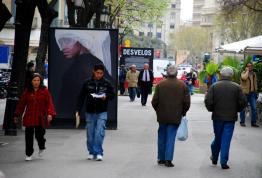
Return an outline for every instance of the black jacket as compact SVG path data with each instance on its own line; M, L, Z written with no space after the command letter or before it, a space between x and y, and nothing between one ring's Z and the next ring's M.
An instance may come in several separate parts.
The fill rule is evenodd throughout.
M107 110L108 101L113 99L114 95L114 90L110 82L103 78L100 80L89 79L84 82L78 98L77 111L80 111L82 107L84 104L85 103L86 108L86 112L91 113L99 113L106 112ZM90 94L95 94L93 93L98 94L105 93L106 97L106 100L102 100L101 98L95 98Z
M154 79L154 76L152 71L151 70L147 70L149 71L150 81L146 82L142 81L144 73L144 70L141 70L139 74L138 80L138 84L140 87L144 85L146 83L152 87Z
M212 112L212 120L227 121L236 121L237 119L237 112L239 112L244 109L247 103L246 98L238 84L233 82L229 80L224 79L222 80L217 82L210 87L207 94L205 98L205 104L208 111Z

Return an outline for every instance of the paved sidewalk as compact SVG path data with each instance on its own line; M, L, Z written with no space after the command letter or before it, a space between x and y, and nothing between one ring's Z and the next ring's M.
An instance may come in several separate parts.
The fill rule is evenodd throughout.
M104 146L105 152L104 161L100 162L86 160L87 156L85 144L85 130L47 130L47 149L43 159L37 157L38 148L35 142L34 160L30 162L24 162L24 132L20 131L18 136L14 137L0 135L0 141L8 142L8 145L0 146L0 169L6 174L6 178L112 178L166 178L170 177L183 178L262 178L262 127L258 128L251 128L249 121L246 128L240 127L237 122L231 146L229 166L232 168L228 170L223 170L218 166L212 166L209 159L210 153L210 142L213 137L212 124L209 113L205 109L203 103L203 95L192 95L192 103L191 108L188 114L189 124L189 138L186 142L177 141L175 149L174 160L175 168L169 168L156 165L156 143L157 125L155 113L149 102L146 107L142 107L137 99L134 103L129 102L129 97L119 97L118 120L118 130L107 130Z

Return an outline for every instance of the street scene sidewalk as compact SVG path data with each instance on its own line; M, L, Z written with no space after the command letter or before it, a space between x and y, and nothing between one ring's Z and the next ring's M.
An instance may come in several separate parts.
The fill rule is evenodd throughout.
M185 141L176 141L174 157L173 163L175 164L175 168L169 168L157 165L157 130L158 126L155 113L150 102L144 107L141 106L140 99L133 102L129 102L129 97L121 96L118 99L118 130L107 130L104 145L104 159L101 163L93 160L87 160L86 142L86 134L85 130L75 129L66 130L48 129L46 135L47 141L46 143L47 149L43 158L37 158L38 148L35 141L33 161L28 162L24 161L25 157L24 151L25 147L24 135L24 131L19 131L17 136L5 136L1 130L0 142L5 142L9 144L0 147L0 170L9 178L82 178L86 177L99 178L165 178L169 177L184 178L219 178L223 177L230 178L262 178L262 127L254 128L250 127L250 118L246 122L247 127L240 127L237 121L231 145L229 163L231 169L227 170L222 170L219 164L213 167L209 159L210 153L210 144L213 137L213 130L211 118L211 113L207 112L203 103L204 95L200 94L196 94L191 97L191 107L187 115L189 131L189 138ZM151 97L147 100L151 101Z

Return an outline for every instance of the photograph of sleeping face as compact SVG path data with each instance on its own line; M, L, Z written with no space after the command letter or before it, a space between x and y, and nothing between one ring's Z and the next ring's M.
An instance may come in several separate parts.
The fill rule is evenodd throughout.
M87 79L92 77L93 67L97 64L103 64L106 68L104 77L111 82L113 86L117 86L116 80L117 72L117 31L101 30L71 29L51 29L50 31L49 66L49 88L53 95L55 107L56 107L59 118L72 118L74 115L77 99L83 82ZM110 120L110 113L116 117L116 113L110 110L115 110L116 108L109 107L109 118ZM115 100L110 102L116 102Z

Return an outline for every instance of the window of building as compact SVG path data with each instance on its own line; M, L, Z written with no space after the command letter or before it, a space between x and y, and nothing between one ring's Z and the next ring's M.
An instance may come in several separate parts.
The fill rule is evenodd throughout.
M148 32L147 35L148 37L152 37L153 35L153 33L152 32Z
M161 39L161 32L157 32L156 35L157 38Z
M170 15L170 20L175 20L176 16L176 13L174 12L173 11Z
M144 36L144 32L139 31L139 36Z
M170 24L170 29L174 29L175 28L175 24Z
M171 3L171 8L176 8L176 4L174 2L172 5Z
M149 28L153 28L153 24L151 23L149 23L148 26Z

